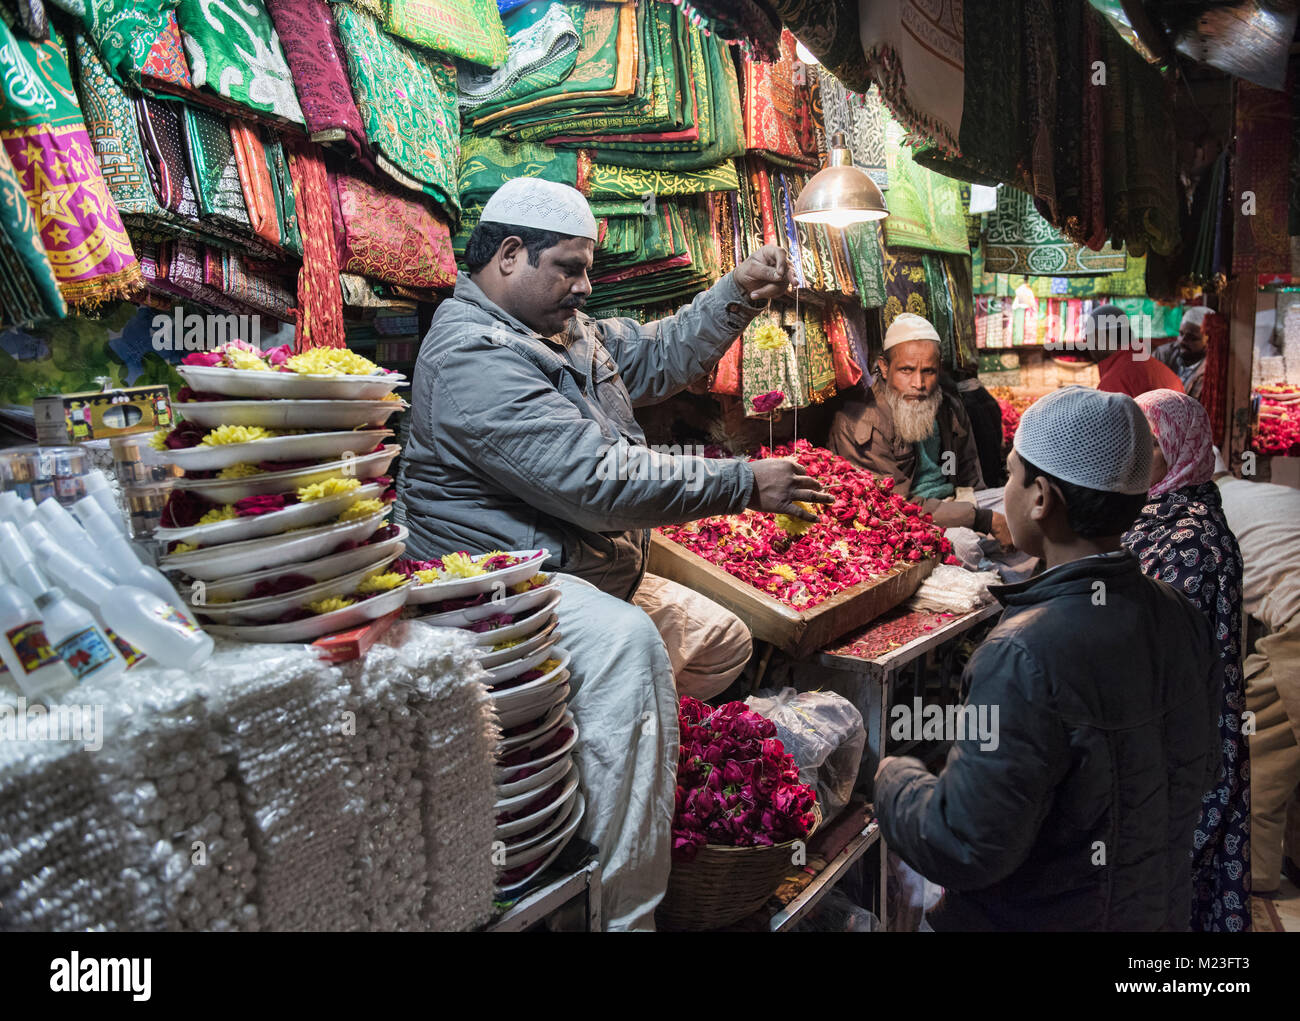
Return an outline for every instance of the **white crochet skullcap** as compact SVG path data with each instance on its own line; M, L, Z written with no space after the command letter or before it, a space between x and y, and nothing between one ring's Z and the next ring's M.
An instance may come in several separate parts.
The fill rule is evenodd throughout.
M1214 314L1214 311L1206 306L1194 306L1189 308L1185 311L1180 323L1180 329L1191 324L1202 328L1205 318L1209 315Z
M1032 404L1022 415L1013 445L1021 458L1054 477L1093 490L1134 495L1148 492L1152 453L1152 435L1144 413L1136 401L1126 395L1099 391L1077 385L1057 390Z
M939 345L940 338L934 326L926 319L918 315L910 313L900 313L889 327L884 338L883 350L887 351L900 344L918 340L930 340Z
M532 178L516 178L505 183L488 199L479 221L531 228L598 241L597 223L586 199L578 190L563 184Z

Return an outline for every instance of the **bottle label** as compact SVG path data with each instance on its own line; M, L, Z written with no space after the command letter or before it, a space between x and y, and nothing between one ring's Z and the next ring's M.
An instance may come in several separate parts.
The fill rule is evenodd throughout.
M107 643L94 627L89 627L70 636L55 646L79 682L89 676L114 658Z
M58 662L60 657L50 644L44 630L42 622L36 621L15 628L7 632L6 638L13 649L24 671L29 674Z
M115 631L105 628L106 635L126 662L128 669L134 666L148 657L145 653L123 639Z
M164 604L155 609L155 614L166 623L183 632L190 633L197 633L200 629L182 613L170 604Z

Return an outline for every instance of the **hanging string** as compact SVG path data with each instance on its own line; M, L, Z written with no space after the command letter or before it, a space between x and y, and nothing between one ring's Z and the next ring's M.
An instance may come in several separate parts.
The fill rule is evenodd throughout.
M798 283L796 278L794 311L795 319L795 329L794 340L797 345L800 339L800 328L801 322L799 301L800 297ZM795 395L794 404L794 415L793 428L792 451L798 439L798 398L802 393ZM799 381L801 391L808 377ZM796 351L796 373L798 370L798 360ZM806 342L802 346L806 347Z

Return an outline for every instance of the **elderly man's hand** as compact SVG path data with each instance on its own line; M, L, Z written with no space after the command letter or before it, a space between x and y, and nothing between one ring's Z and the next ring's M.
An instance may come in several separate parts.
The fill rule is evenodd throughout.
M760 303L785 294L795 282L787 252L775 245L765 245L752 254L737 266L733 272L735 282L746 295L751 303Z

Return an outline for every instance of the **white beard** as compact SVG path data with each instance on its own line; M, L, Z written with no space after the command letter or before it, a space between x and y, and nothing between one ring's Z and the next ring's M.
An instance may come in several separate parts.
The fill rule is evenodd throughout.
M928 397L921 400L910 400L897 393L894 389L886 384L884 390L886 400L892 412L896 435L905 442L912 443L923 441L934 432L937 421L937 414L942 398L942 392L937 389Z

